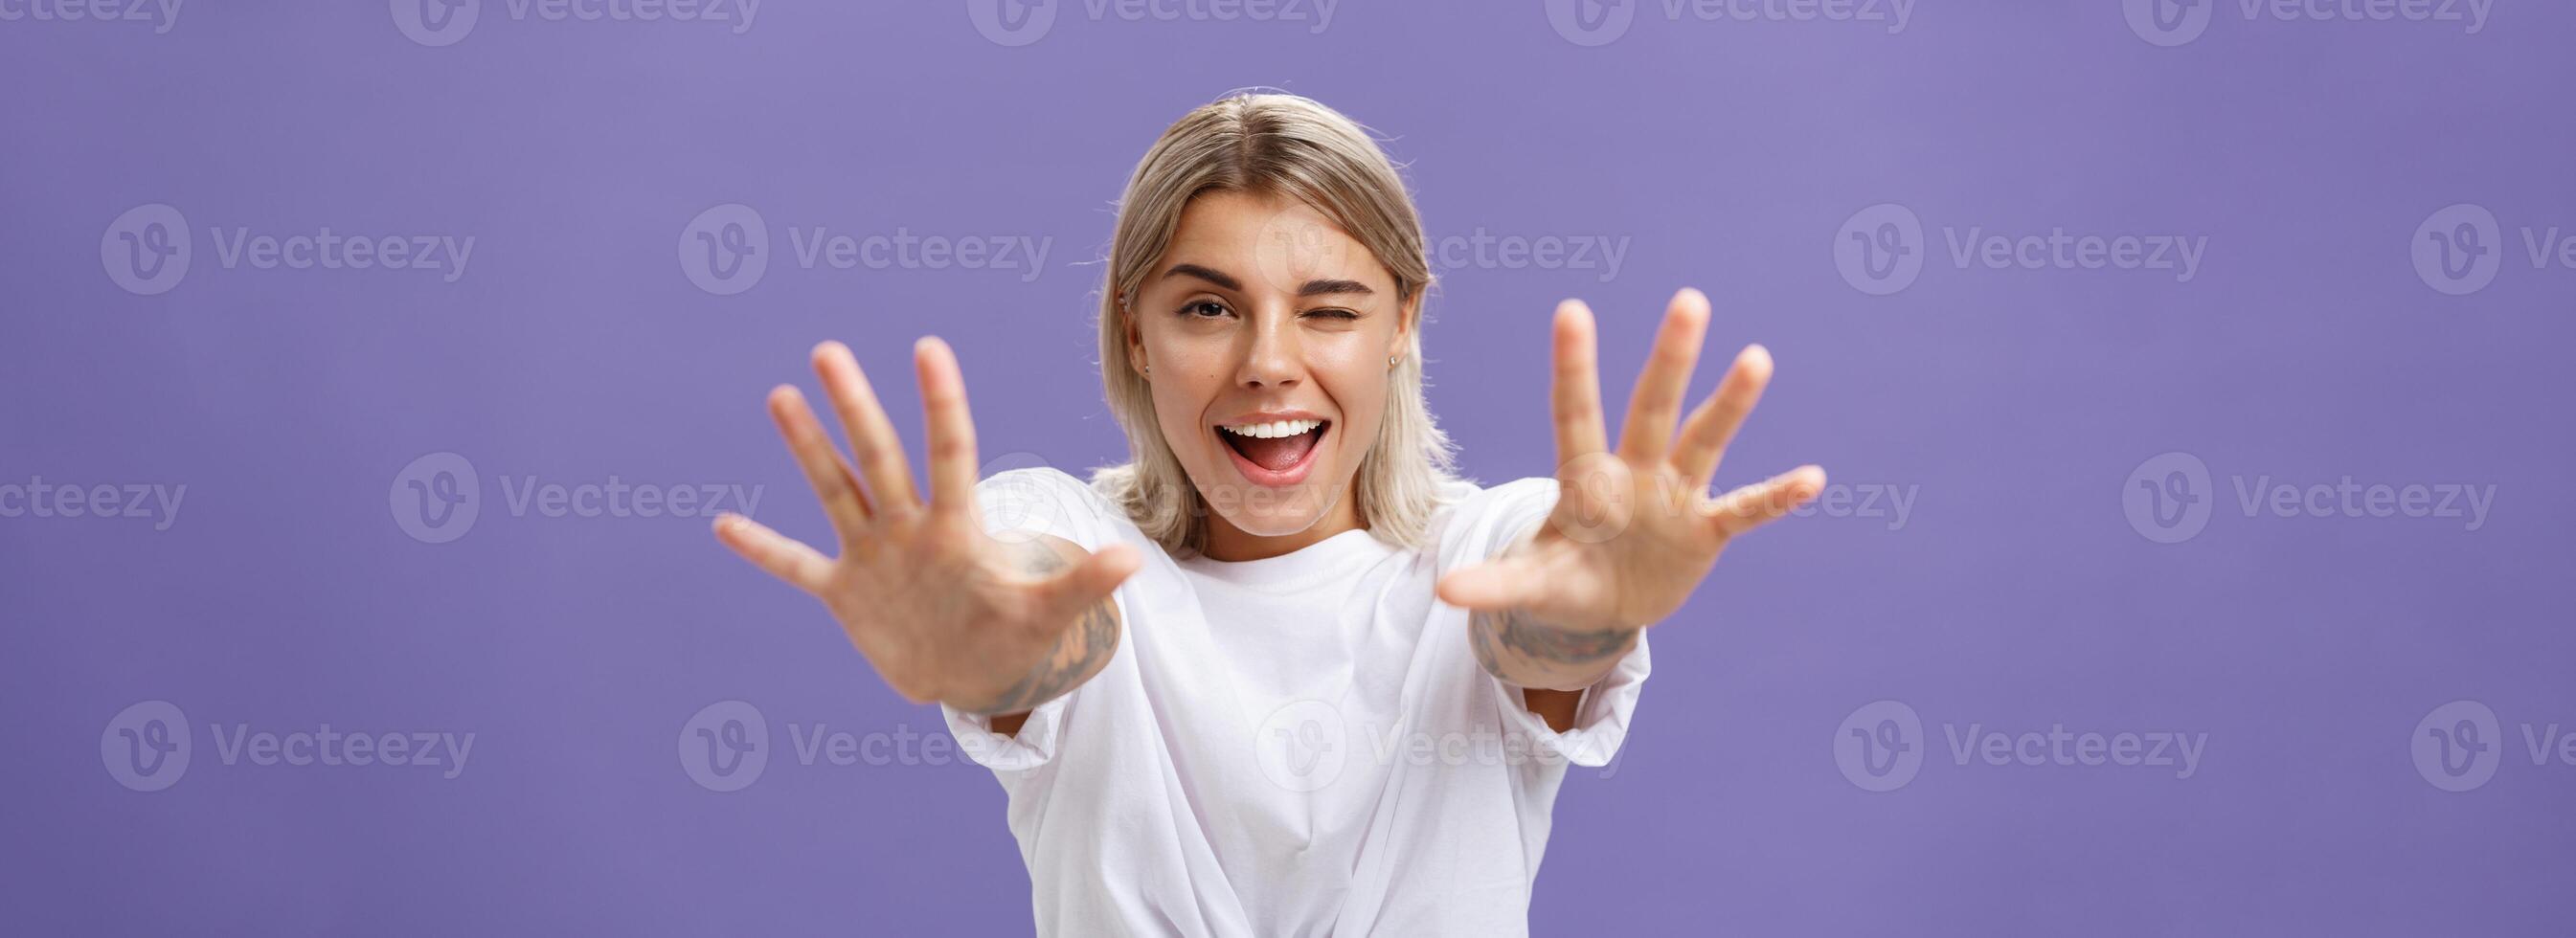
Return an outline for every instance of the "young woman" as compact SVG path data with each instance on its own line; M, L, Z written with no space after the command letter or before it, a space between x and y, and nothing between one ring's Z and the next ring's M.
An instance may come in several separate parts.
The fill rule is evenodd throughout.
M1729 540L1816 495L1824 475L1812 465L1712 499L1710 476L1771 374L1766 352L1746 347L1708 400L1680 415L1710 310L1696 290L1674 296L1612 449L1598 399L1592 314L1578 301L1561 304L1553 322L1556 473L1484 488L1452 476L1449 444L1425 406L1420 326L1429 273L1420 222L1395 169L1361 126L1310 99L1267 94L1230 96L1184 115L1142 159L1121 203L1098 317L1106 398L1127 434L1133 460L1079 480L1052 468L1010 470L982 480L962 375L949 347L932 337L914 346L928 429L928 492L915 486L900 441L847 348L827 341L812 361L850 439L854 473L793 385L773 390L768 407L842 540L836 559L736 515L717 521L716 536L754 564L822 600L882 678L910 701L939 703L962 749L1001 779L1044 935L1520 934L1566 764L1605 765L1623 737L1649 663L1644 631L1685 602Z

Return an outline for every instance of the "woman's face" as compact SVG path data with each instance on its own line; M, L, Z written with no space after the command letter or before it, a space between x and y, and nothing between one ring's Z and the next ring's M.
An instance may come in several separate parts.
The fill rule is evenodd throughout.
M1151 266L1129 302L1129 365L1147 376L1161 431L1212 512L1206 555L1223 561L1276 556L1359 526L1351 483L1378 430L1391 374L1389 359L1404 350L1410 315L1392 276L1365 247L1311 207L1293 199L1221 191L1201 194L1187 205L1167 252Z

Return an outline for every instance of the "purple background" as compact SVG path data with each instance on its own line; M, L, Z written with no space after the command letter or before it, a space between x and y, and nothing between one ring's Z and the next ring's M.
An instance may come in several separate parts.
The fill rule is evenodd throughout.
M813 603L726 555L695 518L513 516L500 480L762 486L757 517L812 540L827 528L759 406L820 338L849 340L920 458L910 341L935 332L960 351L987 460L1016 452L1077 473L1125 454L1099 391L1089 319L1116 195L1138 156L1170 119L1229 88L1269 84L1316 97L1392 135L1433 234L1628 238L1619 273L1496 262L1448 267L1426 331L1434 407L1483 482L1549 473L1545 322L1554 300L1580 295L1600 313L1607 403L1618 412L1666 296L1687 283L1715 298L1711 359L1755 339L1775 350L1780 375L1719 481L1821 462L1837 482L1914 492L1909 518L1820 512L1741 543L1656 641L1657 669L1620 762L1569 777L1531 913L1539 934L2564 934L2576 856L2576 765L2528 758L2523 728L2574 732L2567 351L2576 334L2576 269L2527 261L2521 230L2576 232L2569 5L2502 0L2476 34L2457 23L2286 20L2219 2L2204 35L2171 48L2143 40L2115 2L1919 5L1902 31L1852 21L1673 21L1647 0L1615 42L1579 46L1534 2L1342 3L1319 35L1307 23L1094 19L1073 0L1034 44L988 42L963 4L764 3L748 32L708 23L520 19L492 0L463 40L438 48L408 40L384 3L198 3L162 35L142 24L0 20L7 134L0 161L0 483L185 484L174 518L0 516L0 752L0 928L15 933L1021 933L1030 927L1025 879L989 772L949 755L918 765L798 765L788 727L940 734L936 712L892 695ZM475 236L466 273L223 267L208 228ZM1053 239L1042 271L798 268L789 227ZM211 727L287 730L475 732L467 769L222 764ZM2208 239L2198 272L1957 267L1944 231L2183 235ZM1983 729L2206 733L2198 769L1955 761L1944 735ZM2495 486L2487 519L2247 515L2233 485L2273 482ZM772 239L766 276L738 296L693 287L674 254L693 215L730 201L757 207ZM740 792L707 791L674 756L692 714L729 698L759 707L773 747L764 775ZM159 296L120 290L99 241L121 212L153 202L182 210L195 238L190 272ZM1884 201L1921 216L1921 277L1892 296L1865 295L1836 271L1837 225ZM2496 280L2466 297L2437 292L2408 259L2419 222L2462 201L2502 221ZM98 745L120 710L160 699L191 723L191 768L166 791L128 791ZM389 511L408 463L447 451L479 470L479 520L453 542L415 540ZM2409 757L2419 719L2451 700L2478 700L2502 720L2485 785L2444 792ZM1884 698L1920 713L1920 773L1895 791L1864 791L1835 759L1846 715ZM2207 529L2161 544L2123 513L2133 469L2175 450L2209 466Z

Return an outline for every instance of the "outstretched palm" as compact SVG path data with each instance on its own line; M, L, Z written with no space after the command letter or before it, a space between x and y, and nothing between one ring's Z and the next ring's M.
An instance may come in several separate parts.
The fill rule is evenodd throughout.
M942 701L975 712L1002 713L1030 709L1096 671L1117 639L1118 624L1104 602L1123 579L1141 566L1142 556L1123 544L1087 555L1038 543L1005 543L985 533L974 496L978 472L974 430L958 365L945 342L928 338L915 347L928 431L931 491L926 506L917 495L900 441L848 348L834 341L816 347L813 363L850 438L860 471L843 460L800 392L784 384L769 396L771 415L822 503L841 544L835 559L737 514L723 516L714 527L720 540L753 564L821 600L888 684L913 702Z
M1548 519L1522 545L1491 561L1451 572L1440 580L1438 594L1449 603L1480 612L1508 612L1570 635L1622 634L1655 623L1678 609L1705 577L1730 539L1785 514L1822 490L1825 473L1812 464L1712 499L1707 490L1724 450L1760 396L1772 372L1768 352L1758 345L1745 347L1713 394L1674 429L1705 335L1710 306L1704 295L1686 288L1672 299L1649 361L1637 380L1617 451L1608 451L1598 383L1595 329L1591 313L1579 300L1561 304L1554 321L1553 408L1560 495Z

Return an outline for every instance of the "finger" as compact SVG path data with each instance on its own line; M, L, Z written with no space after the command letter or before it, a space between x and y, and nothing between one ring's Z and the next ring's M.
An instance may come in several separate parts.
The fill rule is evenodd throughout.
M738 514L724 513L714 522L713 529L720 542L754 565L783 581L808 592L819 592L827 583L832 562L808 546Z
M977 443L960 368L951 348L938 337L926 337L916 343L916 362L922 387L928 440L932 509L971 515L975 505L973 492L978 480Z
M1665 458L1705 335L1709 313L1708 300L1699 290L1684 288L1671 301L1646 365L1639 374L1622 427L1620 455L1633 465L1651 466Z
M1124 544L1114 544L1093 552L1063 572L1040 583L1038 587L1044 607L1054 619L1070 622L1094 608L1113 594L1116 588L1142 566L1142 558L1135 548Z
M1707 512L1724 537L1732 538L1785 515L1801 504L1815 497L1822 490L1826 477L1821 467L1807 465L1761 482L1735 489L1711 503Z
M1482 611L1506 609L1527 605L1539 598L1536 584L1541 581L1531 566L1518 560L1506 559L1485 562L1453 571L1441 577L1435 585L1435 593L1441 601L1466 609Z
M857 484L799 390L788 384L772 390L768 400L771 414L789 448L823 504L828 519L844 544L852 543L867 527L869 512Z
M1694 491L1705 491L1727 447L1758 402L1773 372L1773 362L1766 348L1757 344L1745 347L1722 379L1717 390L1692 412L1682 428L1673 461L1683 476L1692 482Z
M907 511L918 504L900 439L886 415L866 376L846 346L834 340L818 344L812 354L813 365L825 388L847 434L859 472L873 498L872 512Z
M1553 325L1553 386L1552 401L1558 459L1560 467L1584 456L1607 450L1597 373L1597 342L1593 316L1582 301L1568 299L1558 306Z

